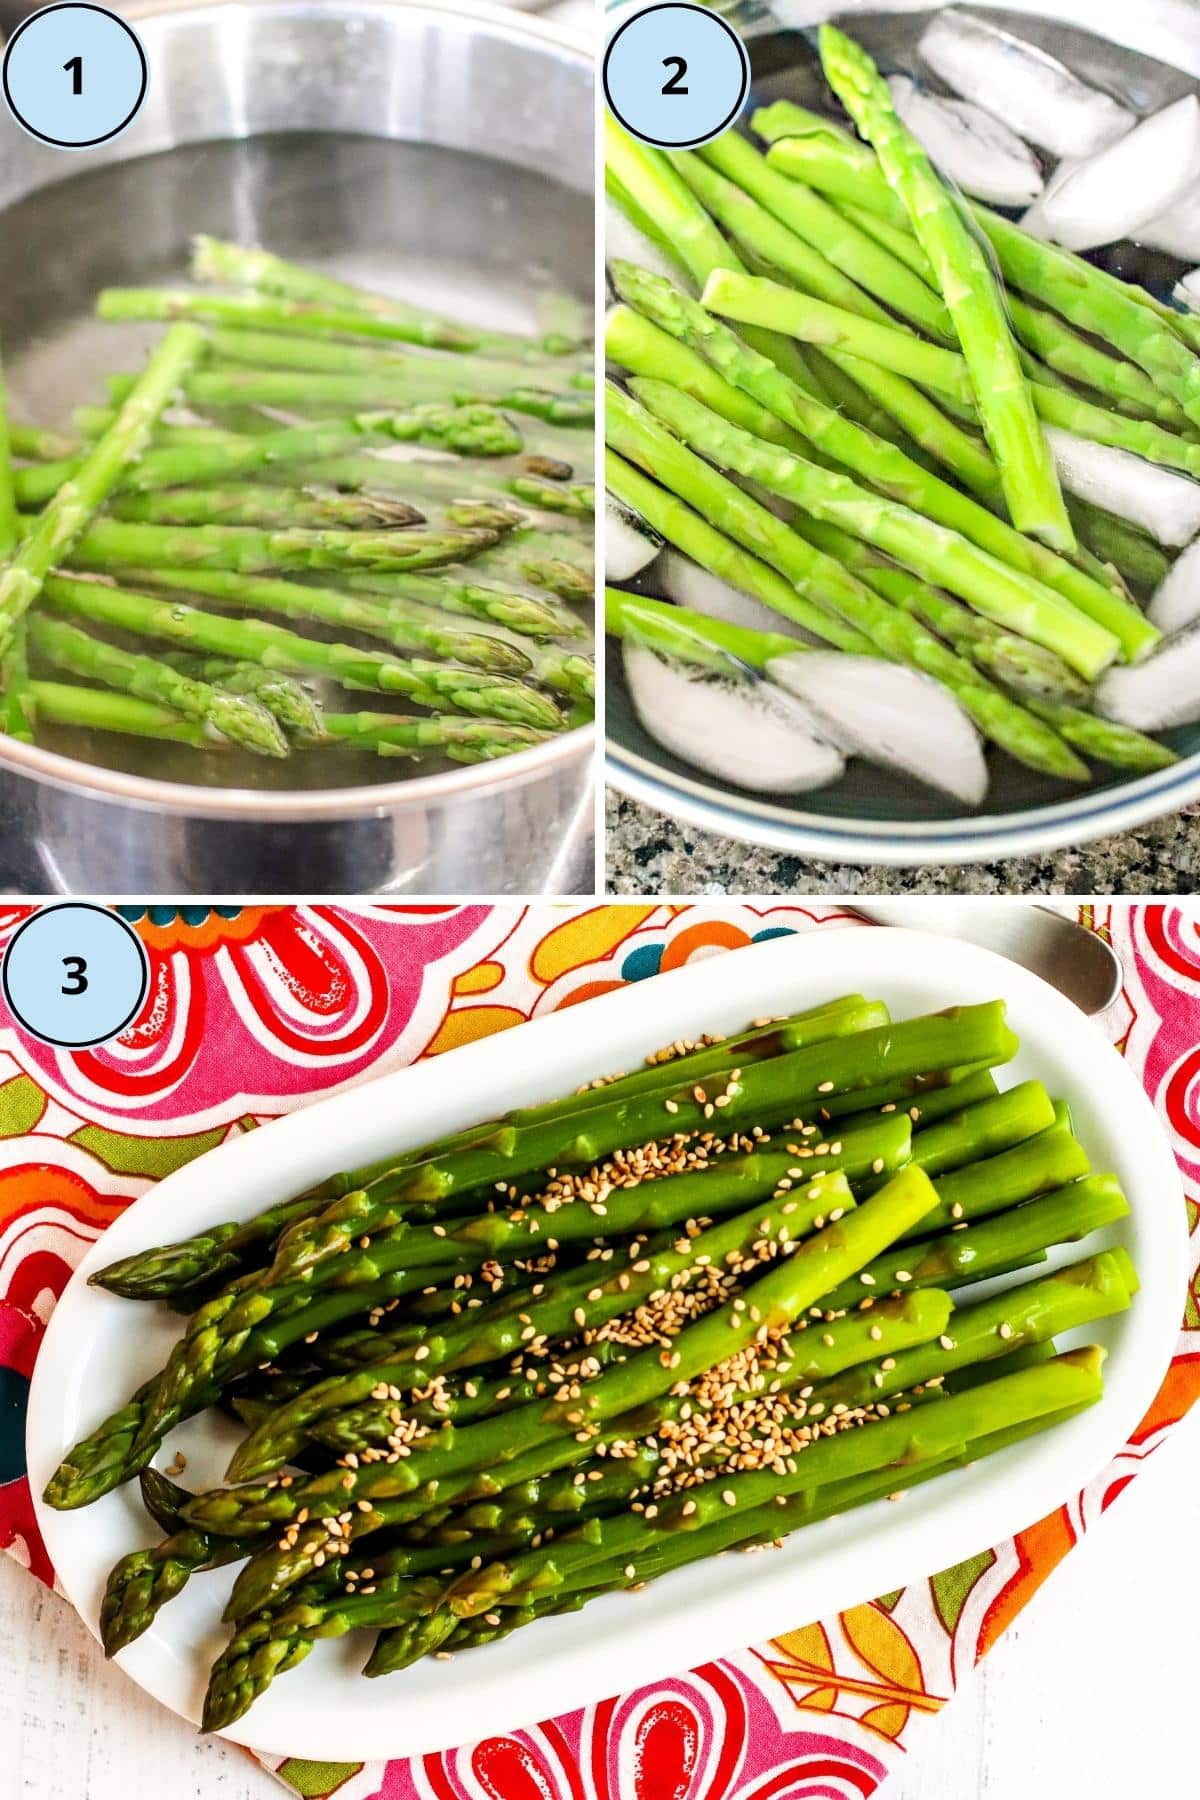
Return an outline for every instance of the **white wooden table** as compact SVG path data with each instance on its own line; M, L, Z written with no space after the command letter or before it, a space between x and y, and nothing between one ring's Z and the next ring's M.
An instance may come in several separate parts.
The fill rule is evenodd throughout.
M1124 1800L1131 1794L1176 1791L1168 1771L1196 1768L1195 1621L1200 1520L1200 1415L1181 1426L1082 1546L1077 1547L939 1720L929 1725L920 1748L885 1792L887 1800ZM68 1607L0 1554L0 1793L26 1800L122 1800L148 1789L176 1800L280 1800L285 1791L241 1752L203 1739L157 1706L110 1664Z

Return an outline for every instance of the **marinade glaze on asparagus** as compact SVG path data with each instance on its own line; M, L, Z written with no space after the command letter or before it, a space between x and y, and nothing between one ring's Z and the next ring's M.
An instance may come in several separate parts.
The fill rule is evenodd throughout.
M180 1243L126 1257L94 1278L115 1295L196 1306L166 1367L71 1452L46 1491L53 1506L82 1506L136 1473L162 1541L123 1557L107 1583L101 1630L110 1655L137 1639L199 1570L237 1570L225 1612L234 1633L212 1670L204 1720L220 1730L321 1639L361 1626L379 1632L370 1675L474 1647L617 1588L635 1587L722 1548L778 1542L794 1530L933 1478L1060 1423L1100 1394L1099 1353L1055 1355L1054 1339L1129 1306L1138 1282L1125 1251L1083 1248L1065 1268L1041 1268L1054 1246L1078 1242L1127 1211L1116 1178L1092 1171L1065 1104L1032 1079L1001 1089L994 1077L1017 1049L999 1002L894 1022L880 1003L849 993L790 1016L663 1048L638 1068L397 1153ZM223 1488L193 1494L158 1472L151 1460L177 1420L217 1405L247 1427ZM976 1300L974 1281L1017 1274Z

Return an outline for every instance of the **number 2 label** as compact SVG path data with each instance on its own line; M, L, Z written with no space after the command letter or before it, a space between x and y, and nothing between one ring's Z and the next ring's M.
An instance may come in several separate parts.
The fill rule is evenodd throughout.
M684 58L677 56L671 56L663 59L663 66L670 69L674 68L674 73L660 91L665 95L687 95L689 91L688 86L681 85L682 79L687 73L687 64Z

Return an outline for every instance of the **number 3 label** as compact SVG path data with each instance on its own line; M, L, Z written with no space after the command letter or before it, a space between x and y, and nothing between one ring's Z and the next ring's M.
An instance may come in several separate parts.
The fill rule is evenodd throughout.
M149 964L143 944L131 925L112 909L89 902L68 902L41 908L24 921L9 940L0 969L3 996L17 1024L37 1039L67 1049L79 1049L107 1042L121 1033L142 1010L149 987Z
M730 25L706 6L672 0L639 10L617 26L607 44L601 70L606 101L615 118L633 137L662 148L689 148L709 142L733 123L744 104L749 87L750 63L744 44Z

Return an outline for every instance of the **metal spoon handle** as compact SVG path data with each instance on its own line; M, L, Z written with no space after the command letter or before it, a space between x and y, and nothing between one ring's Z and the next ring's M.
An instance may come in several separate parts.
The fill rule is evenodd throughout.
M1089 1016L1103 1012L1118 996L1122 983L1121 963L1109 944L1074 921L1047 908L1018 900L913 896L851 903L852 909L876 923L955 936L991 949L1032 971L1060 991Z

